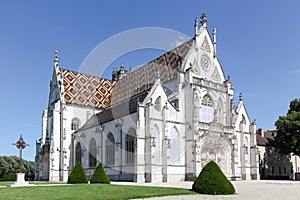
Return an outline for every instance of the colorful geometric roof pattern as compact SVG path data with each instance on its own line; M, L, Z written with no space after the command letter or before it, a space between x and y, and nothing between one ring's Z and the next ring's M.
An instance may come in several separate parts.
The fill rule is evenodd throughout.
M112 104L118 103L123 101L131 97L146 91L150 90L152 86L159 76L162 83L164 83L174 79L177 77L177 71L183 70L181 68L183 59L186 55L193 43L193 38L174 49L164 54L156 59L141 67L131 72L127 72L125 76L117 82L115 86L112 94L111 99Z
M111 101L111 95L115 82L106 79L88 75L68 70L64 69L59 69L63 75L64 95L64 99L66 103L92 107L103 109L110 105Z

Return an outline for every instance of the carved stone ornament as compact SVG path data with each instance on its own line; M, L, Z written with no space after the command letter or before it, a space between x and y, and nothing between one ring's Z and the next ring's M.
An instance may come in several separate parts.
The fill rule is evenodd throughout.
M201 46L201 49L208 52L212 52L211 51L207 38L208 37L204 37L204 40Z
M212 79L216 81L220 81L221 80L218 70L217 72L217 68L216 67L212 75Z
M210 60L208 56L204 54L201 56L200 64L203 70L205 71L209 71L210 67Z

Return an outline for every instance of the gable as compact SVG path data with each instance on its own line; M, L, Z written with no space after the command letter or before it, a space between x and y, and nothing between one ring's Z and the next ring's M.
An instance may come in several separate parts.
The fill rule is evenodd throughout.
M197 36L195 36L195 43L193 47L187 56L187 62L185 63L184 70L190 69L191 67L193 72L196 77L206 79L206 80L221 84L226 80L225 77L222 67L217 57L214 52L214 48L215 48L212 40L207 29L205 27L201 27Z

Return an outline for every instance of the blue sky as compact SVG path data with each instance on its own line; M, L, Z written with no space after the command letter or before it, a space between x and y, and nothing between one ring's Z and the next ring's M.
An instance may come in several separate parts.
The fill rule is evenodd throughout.
M149 27L160 27L175 30L192 37L194 28L194 20L196 16L200 16L202 12L206 12L208 17L208 29L212 30L213 26L217 26L217 52L225 73L231 76L231 80L235 87L236 101L239 92L243 92L246 106L251 119L256 119L258 128L274 129L274 123L278 116L286 113L290 101L295 98L299 98L300 72L300 64L298 60L300 53L300 27L299 23L300 15L300 2L296 0L281 1L277 0L230 0L222 1L218 0L182 1L175 0L161 1L157 0L147 1L139 1L135 0L127 1L55 1L28 1L2 0L0 4L0 56L1 76L0 83L1 91L0 132L1 136L0 145L0 155L18 155L18 150L10 144L17 142L20 132L24 137L25 141L31 145L24 150L24 158L33 160L35 153L35 140L39 139L41 134L41 113L46 108L49 92L49 83L53 68L53 57L55 49L60 52L60 67L77 71L85 58L93 48L112 35L134 28ZM132 55L127 58L120 58L120 64L124 61L125 66L135 66L143 64L158 56L163 52L157 51L145 51L144 53Z

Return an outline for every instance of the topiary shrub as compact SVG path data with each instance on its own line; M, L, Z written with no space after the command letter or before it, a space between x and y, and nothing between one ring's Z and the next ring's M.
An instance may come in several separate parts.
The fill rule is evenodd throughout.
M103 168L101 163L100 163L95 170L91 178L90 183L101 183L110 184L110 180L108 176L106 174Z
M6 172L4 175L3 173L2 180L3 181L7 181L8 177L8 174Z
M88 180L84 170L81 164L81 163L78 162L73 169L68 178L68 182L67 183L73 184L84 183L88 183Z
M12 172L8 174L6 173L2 176L2 180L5 181L16 181L16 177L15 176Z
M235 190L233 186L229 180L228 180L219 167L214 161L210 161L202 170L201 172L194 182L192 189L194 191L203 194L211 194L215 195L224 194L234 194Z
M10 181L16 181L16 177L15 174L11 172L12 173L9 173L7 177L8 177L7 180Z

